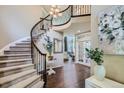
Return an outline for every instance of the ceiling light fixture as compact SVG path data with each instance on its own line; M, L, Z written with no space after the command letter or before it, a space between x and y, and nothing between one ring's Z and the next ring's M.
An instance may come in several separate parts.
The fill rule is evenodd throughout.
M55 18L59 17L57 16L62 16L62 13L60 13L60 10L57 5L52 5L50 9L50 13L49 11L50 15L51 15Z

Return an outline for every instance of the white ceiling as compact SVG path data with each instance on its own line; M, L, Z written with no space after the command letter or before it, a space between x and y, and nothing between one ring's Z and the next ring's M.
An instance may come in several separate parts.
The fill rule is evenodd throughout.
M89 31L91 30L91 23L89 22L82 23L84 22L80 23L72 23L71 26L66 29L62 30L62 32L64 32L66 34L77 34ZM79 33L79 31L80 31L80 32Z

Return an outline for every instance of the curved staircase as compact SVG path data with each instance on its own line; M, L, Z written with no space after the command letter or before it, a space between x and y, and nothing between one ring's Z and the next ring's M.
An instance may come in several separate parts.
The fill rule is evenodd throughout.
M10 46L10 50L6 50L4 51L4 55L0 56L0 87L4 87L5 89L5 87L16 88L24 88L28 87L32 88L30 87L36 88L34 87L38 88L43 87L44 82L42 81L41 76L37 74L37 70L35 69L34 68L34 64L32 63L31 54L31 40L27 39L29 40L25 40L15 44L15 46Z
M47 32L50 31L51 27L54 29L55 27L57 30L57 27L63 29L59 26L63 26L69 23L70 22L72 17L85 16L89 16L89 12L86 12L86 11L82 13L81 10L81 8L77 15L75 12L74 14L72 10L75 7L71 6L67 6L69 7L62 11L61 11L63 14L64 15L60 17L56 19L57 18L54 18L50 15L48 15L44 18L40 18L40 22L39 20L33 27L31 31L31 38L24 40L15 44L15 46L11 46L10 45L9 50L4 50L4 55L1 55L0 58L0 87L17 88L37 88L46 87L47 82L47 78L46 59L46 53L42 51L41 52L41 48L38 45L39 40L43 39L47 36ZM82 6L79 7L75 6L77 10L78 9ZM86 10L84 5L82 9ZM66 28L68 27L67 25ZM75 13L76 15L74 15Z

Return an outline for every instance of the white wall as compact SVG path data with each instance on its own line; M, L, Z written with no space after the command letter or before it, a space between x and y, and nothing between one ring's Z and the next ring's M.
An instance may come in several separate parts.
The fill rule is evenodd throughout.
M19 6L11 5L13 6L8 5L4 5L3 7L1 4L0 9L0 49L11 42L15 41L22 38L30 35L30 33L31 29L36 22L40 20L38 19L43 16L43 10L41 6Z

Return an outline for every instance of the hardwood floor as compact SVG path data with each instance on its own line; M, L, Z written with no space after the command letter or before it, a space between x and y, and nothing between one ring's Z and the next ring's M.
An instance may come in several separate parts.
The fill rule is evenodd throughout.
M84 88L85 86L85 79L89 77L90 75L90 68L82 65L80 64L75 64L72 62L66 62L64 65L64 67L55 68L54 71L55 69L56 73L57 74L48 76L47 88Z

